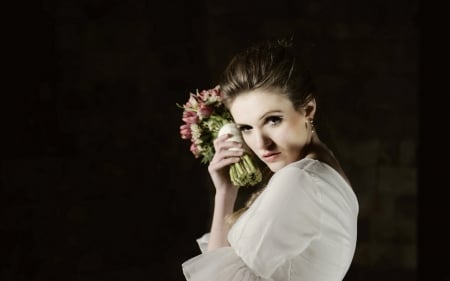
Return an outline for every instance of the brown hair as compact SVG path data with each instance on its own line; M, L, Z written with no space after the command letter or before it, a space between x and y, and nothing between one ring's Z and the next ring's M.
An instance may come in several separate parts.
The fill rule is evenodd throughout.
M292 40L278 40L274 41L267 41L251 47L235 55L225 69L220 82L221 91L223 92L225 105L229 106L236 96L244 92L257 89L266 89L277 88L289 98L296 108L302 106L308 102L314 97L316 89L311 76L309 70L300 65L299 58L296 54L293 45Z

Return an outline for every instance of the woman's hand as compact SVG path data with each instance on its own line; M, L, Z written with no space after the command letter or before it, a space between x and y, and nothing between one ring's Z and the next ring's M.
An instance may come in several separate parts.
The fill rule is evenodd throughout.
M244 152L242 143L233 141L226 141L233 136L230 134L225 134L215 139L213 143L215 149L215 153L212 159L209 164L208 169L210 175L217 192L225 193L231 189L231 188L236 189L231 182L229 174L229 167L230 165L239 161Z

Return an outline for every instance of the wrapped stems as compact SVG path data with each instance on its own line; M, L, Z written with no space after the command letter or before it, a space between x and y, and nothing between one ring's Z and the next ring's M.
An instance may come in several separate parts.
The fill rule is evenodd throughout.
M229 170L230 178L233 184L238 187L247 186L252 186L258 184L262 180L262 176L261 172L257 166L255 166L250 156L246 152L242 157L240 161L231 165Z

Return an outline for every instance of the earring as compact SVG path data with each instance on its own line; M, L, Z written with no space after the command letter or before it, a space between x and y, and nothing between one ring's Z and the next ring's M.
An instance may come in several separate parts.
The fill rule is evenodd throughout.
M311 133L314 133L315 132L315 128L313 123L313 119L312 118L310 119L309 120L311 127Z

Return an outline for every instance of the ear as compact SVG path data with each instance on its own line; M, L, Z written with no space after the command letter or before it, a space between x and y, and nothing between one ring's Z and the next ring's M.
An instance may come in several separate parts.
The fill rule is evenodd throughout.
M314 119L314 117L316 110L317 107L316 102L314 98L311 98L309 102L305 104L304 108L305 116L308 119Z

